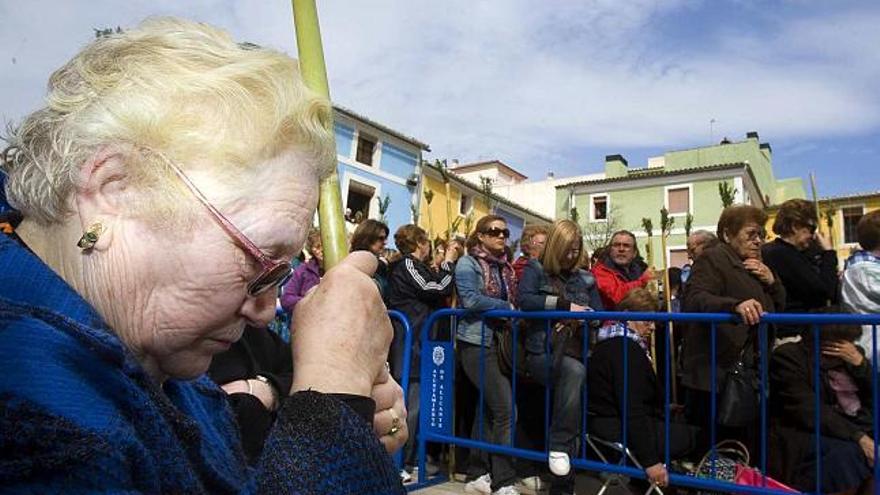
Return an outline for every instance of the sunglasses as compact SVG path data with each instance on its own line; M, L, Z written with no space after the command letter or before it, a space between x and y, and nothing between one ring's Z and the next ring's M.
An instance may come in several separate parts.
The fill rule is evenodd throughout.
M499 237L504 236L502 237L510 239L510 233L509 229L505 228L500 228L494 227L482 232L486 235L493 237Z
M252 297L257 297L270 289L277 288L285 284L290 278L292 274L291 264L287 261L273 259L267 255L259 248L208 201L204 195L177 165L160 152L152 151L158 156L169 166L199 201L205 206L224 231L235 241L237 245L257 261L261 266L261 272L247 284L247 294Z

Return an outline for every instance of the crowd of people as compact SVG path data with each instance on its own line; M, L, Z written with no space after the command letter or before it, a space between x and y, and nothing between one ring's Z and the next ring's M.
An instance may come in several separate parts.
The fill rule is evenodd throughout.
M506 219L492 214L480 218L466 238L433 239L417 224L400 225L393 233L395 250L387 249L391 228L378 220L359 218L350 235L350 255L334 268L325 270L320 231L312 227L318 180L329 172L335 151L325 125L331 105L304 88L294 60L272 50L234 42L226 33L202 24L164 17L92 42L52 76L46 105L13 130L2 158L2 199L16 210L15 230L0 236L0 443L0 484L21 491L401 493L415 466L419 418L419 338L413 339L408 398L402 396L404 334L390 322L385 309L399 310L417 330L433 311L451 306L468 310L454 328L432 328L432 337L455 340L459 380L482 390L483 404L462 404L478 415L470 425L472 438L507 446L521 424L512 406L512 374L522 377L517 385L551 389L547 466L551 495L575 493L571 459L578 457L586 433L611 441L626 440L652 485L669 485L664 445L675 459L698 459L710 448L708 432L756 446L756 423L712 425L712 390L723 390L729 372L744 361L769 361L769 435L777 442L768 459L769 475L800 490L847 494L873 489L874 431L871 395L872 326L829 325L821 330L817 350L811 325L758 326L764 313L880 313L880 212L867 213L856 227L861 249L841 268L810 201L790 200L781 205L772 228L777 237L766 243L767 213L746 204L724 208L715 232L695 231L686 242L691 263L670 273L671 308L655 290L661 278L640 256L637 236L626 229L613 233L607 246L588 254L579 224L568 219L524 228L515 259ZM670 381L681 385L683 401L666 434L663 382L652 345L654 321L522 320L519 353L510 353L512 321L500 318L483 321L481 312L497 310L732 313L736 318L711 332L704 323L681 324ZM474 453L468 461L468 493L516 495L519 466L509 455ZM289 343L268 328L277 311L290 317ZM821 452L815 452L815 390L820 394ZM404 466L399 473L388 454L403 448ZM822 459L822 485L815 486L816 458ZM543 402L543 398L518 393L519 402ZM591 427L581 431L585 403Z

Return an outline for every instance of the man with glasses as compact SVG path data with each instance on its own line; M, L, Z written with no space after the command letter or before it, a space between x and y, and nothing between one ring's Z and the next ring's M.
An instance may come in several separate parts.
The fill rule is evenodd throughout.
M621 230L613 234L606 252L593 268L593 273L596 279L603 304L606 310L613 310L632 289L645 287L653 278L653 274L639 254L635 236L632 232Z

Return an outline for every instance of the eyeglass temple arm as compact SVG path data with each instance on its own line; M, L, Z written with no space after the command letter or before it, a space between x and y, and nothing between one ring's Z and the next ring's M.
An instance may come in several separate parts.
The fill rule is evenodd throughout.
M272 260L259 248L254 244L221 213L210 202L198 188L182 170L169 159L160 153L157 153L169 166L181 180L203 205L210 211L221 226L225 230L235 239L243 244L257 259L263 267L268 267L272 265Z

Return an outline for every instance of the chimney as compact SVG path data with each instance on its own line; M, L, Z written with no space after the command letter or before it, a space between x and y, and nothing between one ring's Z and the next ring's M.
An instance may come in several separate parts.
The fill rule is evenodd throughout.
M747 140L753 140L756 142L760 141L759 140L759 136L757 131L750 131L746 133L746 136Z
M625 177L628 173L628 162L622 155L618 154L606 155L605 160L605 174L606 178Z
M452 159L451 164L452 164L452 168L458 167L459 165L459 160L457 159Z
M555 177L555 175L553 171L549 171L546 176L546 179L549 180L553 180Z
M770 144L768 143L761 143L758 147L763 151L765 151L768 155L772 154L772 149Z

